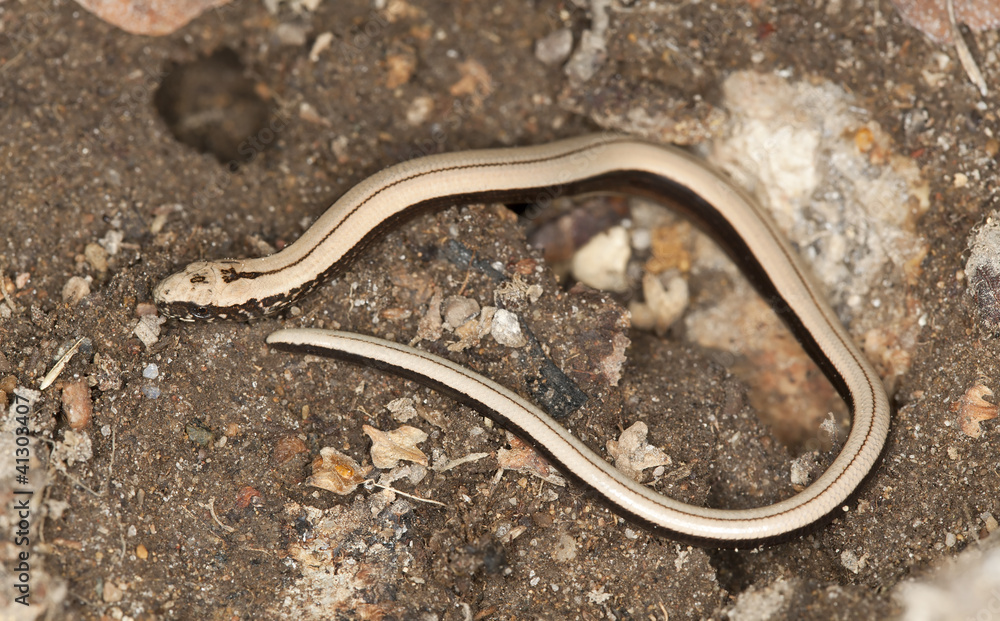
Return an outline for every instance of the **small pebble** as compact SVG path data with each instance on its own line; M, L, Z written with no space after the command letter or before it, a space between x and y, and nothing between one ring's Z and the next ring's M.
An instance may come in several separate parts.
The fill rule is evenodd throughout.
M149 226L149 232L153 235L157 235L162 231L168 220L169 214L165 212L154 213L154 217Z
M626 271L628 261L631 255L629 235L623 227L616 226L603 233L596 235L574 254L572 261L572 271L575 278L584 284L593 288L621 293L628 290Z
M983 518L985 527L988 532L992 533L997 530L998 526L998 522L994 516L989 512L985 512L980 516Z
M327 127L331 126L330 121L323 117L314 106L307 102L302 102L299 107L299 117L306 122Z
M408 124L415 127L424 124L430 116L434 109L434 101L431 97L423 96L419 96L414 99L409 106L406 112L406 118Z
M226 4L231 0L208 0L176 2L153 2L94 0L76 0L79 4L105 21L121 28L129 33L158 36L169 34L177 30L208 9Z
M330 32L324 32L317 37L310 51L309 56L310 61L314 63L319 60L319 55L324 51L329 48L333 40L333 34Z
M110 580L109 580L104 583L102 597L105 603L115 603L121 601L123 596L122 590Z
M144 560L148 558L148 552L144 545L138 544L136 548L136 556L140 559Z
M384 60L387 70L386 87L392 89L399 87L409 82L417 66L417 60L415 52L407 48L400 53L386 55Z
M633 314L633 326L640 329L655 329L657 333L662 334L667 330L681 317L688 306L690 297L687 281L675 273L658 276L651 273L645 273L642 279L643 292L645 299L645 303L635 302L630 303L630 310Z
M564 533L557 538L552 555L553 559L560 562L566 562L575 560L577 556L577 543L575 539L567 533ZM536 519L536 523L549 518L548 514L542 513L540 519Z
M78 431L88 426L91 420L93 412L93 405L90 394L90 390L85 380L79 380L67 384L63 389L61 394L64 413L71 428Z
M100 245L96 243L90 243L85 246L84 255L86 260L91 267L101 273L107 272L108 266L108 252Z
M213 436L212 432L204 428L194 425L188 425L186 428L187 435L191 441L200 446L207 446L212 443Z
M158 341L160 332L160 326L166 322L166 318L162 317L156 317L155 316L142 316L132 331L140 341L148 348Z
M520 323L518 317L514 314L504 309L497 309L494 315L491 331L491 334L496 341L502 345L514 348L519 348L525 345L527 341L521 331Z
M78 276L74 276L68 279L61 292L62 300L71 306L75 306L91 292L89 282L84 278Z
M151 303L140 303L136 305L135 315L138 317L155 316L159 313L155 305Z
M572 84L577 85L583 84L596 74L607 58L606 44L603 33L594 33L596 29L582 31L576 51L564 66L564 71Z
M282 23L277 26L276 31L276 36L281 44L287 46L302 46L306 43L307 37L307 33L305 29L298 25L286 23Z
M349 140L346 136L339 136L331 141L331 150L339 163L347 163L350 159L350 154L348 150Z
M547 65L552 66L560 64L568 58L572 50L573 40L572 31L566 27L553 32L537 41L535 48L535 55L538 60Z
M445 327L453 330L462 325L480 311L480 306L476 300L462 296L451 296L445 300L442 306L442 313Z
M156 399L160 396L161 392L159 388L154 386L144 386L140 389L146 397L150 399Z
M158 377L159 373L158 366L154 363L149 363L143 370L143 377L150 379L154 379Z
M17 377L13 375L9 375L0 380L0 390L1 390L8 394L12 394L17 386ZM7 369L8 371L11 369Z
M117 255L121 248L122 243L124 240L124 232L120 230L109 230L98 242L107 252L109 256L113 256Z

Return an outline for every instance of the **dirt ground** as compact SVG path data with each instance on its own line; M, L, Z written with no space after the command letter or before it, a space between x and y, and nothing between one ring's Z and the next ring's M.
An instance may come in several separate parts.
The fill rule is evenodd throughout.
M314 8L247 1L210 11L172 35L156 38L126 34L70 2L0 2L0 265L7 293L0 321L0 384L10 404L32 394L30 481L15 479L16 420L5 425L3 619L866 619L901 614L896 585L927 574L967 548L987 546L999 514L996 421L984 420L979 438L960 431L951 406L971 387L1000 376L1000 347L980 318L963 275L970 234L994 206L996 95L982 96L967 80L953 49L936 46L900 20L889 2L613 2L600 37L607 46L590 77L539 61L535 42L565 27L578 47L584 31L600 29L587 7L546 0L448 3L340 0ZM251 323L142 324L159 335L141 342L135 332L157 281L194 259L256 256L291 243L334 199L368 175L417 154L535 143L621 126L630 109L665 110L675 123L710 129L727 75L747 70L795 81L834 83L889 135L894 151L913 158L930 187L929 206L916 228L930 249L909 285L879 292L884 300L910 298L926 317L901 376L893 381L894 425L880 466L841 515L787 542L746 551L694 547L616 515L575 480L562 487L523 472L499 472L500 453L513 445L502 429L438 393L372 369L271 351L263 341L281 327L335 327L408 342L436 292L492 303L504 275L522 269L544 294L521 314L539 345L510 350L488 339L460 354L446 351L446 340L419 345L476 369L525 395L540 394L537 369L554 363L586 398L563 422L598 451L638 419L672 460L656 489L687 502L733 507L761 505L793 494L788 464L802 447L782 445L756 417L745 381L717 356L672 329L665 338L630 329L625 299L560 282L527 241L532 224L501 205L464 206L417 218L386 235L336 278L283 316ZM398 398L412 398L432 467L401 469L391 491L369 486L341 496L305 484L321 448L332 447L370 466L368 426L389 431L401 425L386 406ZM990 85L1000 88L996 33L965 33ZM30 489L29 545L18 544L17 490ZM31 606L17 604L18 553L29 553ZM620 381L593 370L631 340ZM38 393L40 381L78 338L86 338L51 386ZM200 118L198 91L231 113ZM477 452L483 455L449 470L435 466Z

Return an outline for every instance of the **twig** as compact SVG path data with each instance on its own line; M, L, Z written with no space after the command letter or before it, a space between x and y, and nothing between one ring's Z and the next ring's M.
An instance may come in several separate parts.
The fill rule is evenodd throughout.
M461 296L463 293L469 281L471 274L473 261L475 260L476 255L476 251L473 251L469 259L466 269L465 277L456 295Z
M0 293L10 309L12 313L18 313L18 308L13 300L9 295L6 287L4 274L6 269L6 264L0 261Z
M39 389L44 390L52 384L78 350L85 337L79 337L71 347L55 364L52 368L42 379L40 383Z
M960 61L970 80L979 90L983 97L987 96L988 92L987 84L964 39L959 29L955 16L953 4L953 0L946 0L946 5L949 19L952 38Z
M448 507L446 504L438 501L422 498L399 490L392 487L376 483L373 479L369 479L363 482L365 486L369 486L369 485L389 490L417 501L436 505L444 507Z
M185 506L181 504L180 508L197 522L202 523L204 522L194 514ZM205 531L220 542L225 543L225 540L220 537L209 528Z
M211 497L208 504L204 505L200 503L202 507L207 507L209 510L212 517L219 526L225 531L230 533L235 532L236 529L225 524L221 522L216 513L214 508L214 504L215 498Z

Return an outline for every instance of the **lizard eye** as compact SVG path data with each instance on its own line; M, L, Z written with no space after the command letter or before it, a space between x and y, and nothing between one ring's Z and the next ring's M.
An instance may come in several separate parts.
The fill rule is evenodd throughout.
M200 319L205 319L209 318L211 314L208 308L204 306L195 307L191 312L194 317Z

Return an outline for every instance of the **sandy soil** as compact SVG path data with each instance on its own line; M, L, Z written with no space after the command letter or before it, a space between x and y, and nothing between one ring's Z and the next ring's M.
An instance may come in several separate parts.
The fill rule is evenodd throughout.
M73 619L559 619L885 618L901 612L893 587L988 539L998 508L995 422L985 421L978 439L960 432L950 405L978 382L999 376L997 343L980 323L962 275L969 234L993 206L995 96L980 98L949 49L936 47L900 21L888 3L704 2L679 6L630 2L611 5L604 60L585 82L537 60L535 42L564 27L579 35L593 25L587 10L569 2L389 3L380 10L357 0L341 0L304 12L246 2L207 13L173 35L157 38L128 35L70 3L0 3L0 263L10 302L0 321L0 380L32 389L79 336L88 339L32 407L31 546L15 546L14 469L4 473L4 618ZM627 329L625 299L559 283L527 240L527 224L502 206L467 206L421 217L388 234L339 277L284 316L254 323L166 324L148 347L133 332L158 280L194 259L258 255L292 242L331 201L370 173L419 153L535 143L614 126L634 107L662 110L709 133L725 76L744 70L836 85L889 134L895 151L914 158L931 188L930 207L917 226L931 248L912 284L880 294L913 298L927 318L905 374L894 382L894 423L882 464L842 515L789 542L747 551L693 547L617 516L576 482L560 487L512 470L497 479L498 455L510 442L502 430L442 395L374 370L269 351L265 335L286 325L338 327L408 342L435 291L493 303L497 270L530 265L528 280L545 292L523 317L540 347L511 350L488 340L457 355L445 351L446 340L422 344L526 394L538 393L536 369L553 361L588 398L564 422L597 450L638 419L673 460L656 488L685 501L732 507L757 505L791 495L787 464L799 448L778 444L750 405L747 385L712 352L688 343L676 329L664 339ZM370 442L361 424L389 430L400 425L385 405L403 396L414 400L432 465L478 452L486 456L449 470L404 471L394 488L446 504L444 508L376 488L339 496L304 484L322 447L333 447L368 465ZM181 143L167 125L192 116L192 90L211 87L234 112L208 137L186 125L216 157ZM94 414L73 433L61 394L81 379ZM997 85L996 33L969 36L989 83ZM620 382L593 371L623 336L632 340ZM30 551L32 608L15 604L16 554ZM85 280L89 293L67 301L64 288L73 276ZM230 50L181 80L181 69L226 47ZM332 33L331 45L309 57L323 33ZM3 445L13 455L11 426Z

